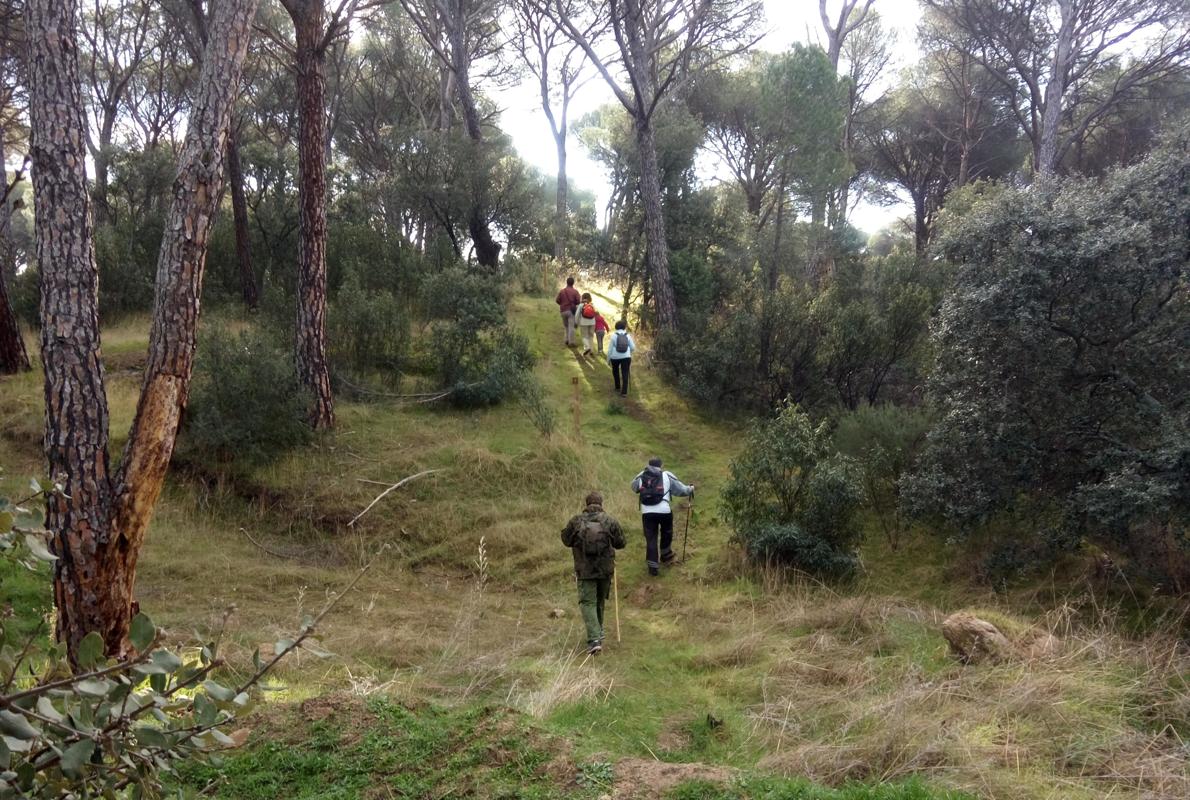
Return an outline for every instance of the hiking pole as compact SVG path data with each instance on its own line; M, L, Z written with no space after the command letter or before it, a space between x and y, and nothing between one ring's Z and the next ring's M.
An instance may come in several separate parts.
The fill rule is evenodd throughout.
M613 591L614 611L617 643L621 642L620 619L618 609L618 570L613 569Z
M692 511L693 499L693 494L690 495L687 506L687 511L682 550L682 563L684 563L686 559L689 528Z

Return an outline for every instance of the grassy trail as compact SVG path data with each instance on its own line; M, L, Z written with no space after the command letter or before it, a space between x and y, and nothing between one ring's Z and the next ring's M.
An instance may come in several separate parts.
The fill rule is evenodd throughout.
M738 765L754 763L760 743L742 735L713 735L705 722L708 713L725 720L728 732L747 730L740 711L756 691L733 668L714 669L715 653L736 642L740 627L751 625L746 609L748 594L709 578L729 534L716 517L717 495L740 432L705 419L669 388L649 366L645 342L634 359L630 397L624 402L614 393L611 372L604 358L563 347L560 321L552 302L520 298L514 305L519 326L529 335L539 359L538 375L555 403L559 425L581 454L586 482L560 490L555 517L543 521L544 535L554 537L564 520L581 509L582 497L589 488L602 490L609 510L623 522L630 543L618 558L622 643L611 642L595 667L608 691L603 702L565 704L548 718L558 730L584 730L580 750L683 759L697 757ZM665 569L659 579L647 576L640 518L628 483L654 454L686 482L699 485L686 563ZM685 501L676 501L675 546L680 552L686 518ZM617 319L610 297L601 294L596 301L606 319ZM559 596L559 606L575 613L568 586ZM560 545L553 557L565 561L568 554Z

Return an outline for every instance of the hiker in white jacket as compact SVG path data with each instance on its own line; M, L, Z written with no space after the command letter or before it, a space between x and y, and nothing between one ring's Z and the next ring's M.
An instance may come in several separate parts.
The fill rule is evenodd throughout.
M645 469L635 477L632 483L632 490L640 496L640 508L646 543L646 557L649 574L657 577L661 563L671 563L675 557L672 549L673 531L673 515L670 501L673 496L692 497L695 489L694 484L686 485L670 472L663 470L661 458L652 458Z
M636 344L632 336L627 330L627 324L625 320L620 320L616 322L615 331L609 339L606 355L613 372L615 389L623 398L628 395L630 369L633 354L636 348Z

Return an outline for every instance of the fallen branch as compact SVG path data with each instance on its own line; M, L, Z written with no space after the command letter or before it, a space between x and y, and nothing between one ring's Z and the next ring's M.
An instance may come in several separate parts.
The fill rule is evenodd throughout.
M391 492L419 478L435 473L443 471L439 469L432 469L423 471L407 477L389 486L377 496L358 514L348 523L348 527L351 527L382 499ZM362 482L376 483L363 479L358 479Z
M481 382L474 382L454 387L449 389L418 393L391 393L367 388L356 384L346 379L340 374L336 374L336 380L356 392L369 395L420 404L434 402L448 397L461 389L469 389L478 386Z
M263 544L254 538L245 528L241 527L240 530L249 541L262 551L270 555L278 558L301 561L306 559L301 555L295 554L289 554L273 550Z

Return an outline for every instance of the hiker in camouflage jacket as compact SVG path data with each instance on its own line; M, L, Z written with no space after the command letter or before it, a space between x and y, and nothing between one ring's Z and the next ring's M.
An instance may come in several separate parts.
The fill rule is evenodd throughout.
M615 566L615 550L625 548L626 542L621 525L616 519L603 511L603 499L601 493L593 492L587 496L585 510L571 519L561 533L561 542L572 550L577 581L580 611L587 629L588 653L597 654L602 651L604 609L606 600L610 595Z

